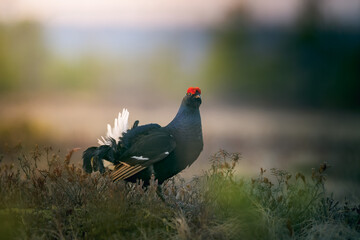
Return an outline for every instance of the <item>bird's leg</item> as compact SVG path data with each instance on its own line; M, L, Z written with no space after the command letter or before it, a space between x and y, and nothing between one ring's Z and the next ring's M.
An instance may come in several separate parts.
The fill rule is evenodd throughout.
M158 184L156 192L158 196L166 206L171 208L175 208L179 209L180 208L178 204L175 202L176 203L167 202L165 199L164 195L163 194L162 187L163 186L159 185Z
M151 177L150 181L152 182L154 181L156 182L157 186L156 191L157 194L160 199L165 203L165 199L163 194L161 185L157 183L157 181L155 181L155 177L155 174L153 165L149 166L147 170L150 171L151 175Z
M163 194L161 185L158 185L157 188L156 192L159 198L165 203L166 203L165 199Z

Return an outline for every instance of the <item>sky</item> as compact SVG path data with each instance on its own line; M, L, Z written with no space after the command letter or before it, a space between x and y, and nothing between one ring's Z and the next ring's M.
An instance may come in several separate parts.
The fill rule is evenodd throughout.
M227 13L235 6L242 5L246 6L255 21L266 22L283 22L290 21L295 16L301 5L306 0L105 0L0 0L0 20L4 21L8 21L31 18L51 26L53 25L58 26L66 25L91 27L96 26L145 27L207 26L220 23L225 18ZM324 3L323 12L342 21L353 21L360 18L360 0L319 0Z
M231 5L235 4L237 0L190 0L192 1L177 0L99 0L8 0L9 11L6 11L10 18L28 17L32 17L51 25L66 25L71 24L83 26L111 25L126 26L132 27L137 26L147 27L148 26L158 26L177 25L192 26L197 25L212 24L221 20L223 14Z

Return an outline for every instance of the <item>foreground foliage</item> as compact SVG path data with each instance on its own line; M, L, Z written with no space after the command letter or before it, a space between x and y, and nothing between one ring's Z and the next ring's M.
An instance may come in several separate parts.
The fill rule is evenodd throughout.
M0 164L0 235L7 239L360 239L360 205L352 205L347 202L341 203L334 201L332 197L327 195L324 187L326 164L322 165L309 176L299 173L293 174L277 169L271 169L269 175L267 170L261 169L260 175L255 179L236 179L234 172L240 156L235 153L231 154L221 150L210 158L211 168L201 176L196 177L189 182L176 176L162 185L165 202L160 199L156 192L158 186L156 180L152 180L148 188L143 187L142 181L135 184L120 182L113 183L107 175L94 174L90 175L84 173L82 169L70 162L74 149L63 159L50 148L41 149L36 147L31 154L19 154L17 166L5 164ZM45 167L39 166L46 161Z

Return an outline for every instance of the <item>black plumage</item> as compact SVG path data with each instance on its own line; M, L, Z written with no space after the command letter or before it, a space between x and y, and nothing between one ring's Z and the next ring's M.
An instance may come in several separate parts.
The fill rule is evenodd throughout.
M112 138L108 139L109 144L88 148L83 154L83 167L86 172L98 171L103 172L105 171L103 160L111 161L115 166L115 169L111 172L111 176L114 181L122 179L128 181L134 182L138 179L142 179L147 185L153 174L160 184L167 179L177 174L190 165L197 159L203 148L203 142L201 120L199 108L201 104L201 90L198 88L189 88L174 119L167 126L163 127L157 124L150 124L138 126L138 121L135 122L132 128L125 132L118 142Z

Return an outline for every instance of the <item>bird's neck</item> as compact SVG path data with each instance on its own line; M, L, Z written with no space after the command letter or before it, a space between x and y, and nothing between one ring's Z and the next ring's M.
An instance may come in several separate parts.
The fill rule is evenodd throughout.
M200 129L201 132L201 120L199 108L193 108L189 107L183 102L180 107L175 117L167 126L168 129L183 131L184 130L191 130Z
M201 121L200 113L199 108L192 108L185 105L187 104L182 103L175 117L166 127L170 133L174 136L177 146L175 150L175 155L179 160L174 163L178 169L183 169L192 164L199 155L202 150L203 146L203 141Z

